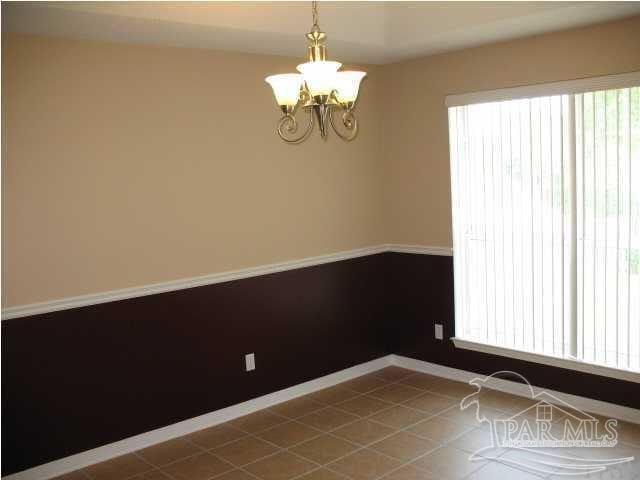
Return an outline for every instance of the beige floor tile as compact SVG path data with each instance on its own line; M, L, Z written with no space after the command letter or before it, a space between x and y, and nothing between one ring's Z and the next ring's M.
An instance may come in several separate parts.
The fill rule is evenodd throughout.
M548 480L615 480L638 480L638 476L635 472L632 476L627 476L627 477L616 474L616 476L612 477L609 472L605 471L598 474L586 474L582 475L580 474L568 476L564 474L553 474L545 478Z
M236 419L231 421L230 424L234 427L250 433L254 433L277 425L290 420L288 419L265 410L261 410L245 416Z
M334 431L333 434L363 446L368 445L394 433L395 429L367 420L361 420L340 428Z
M134 454L126 454L101 463L95 464L85 468L84 472L88 474L93 480L118 480L127 478L150 470L153 468Z
M615 465L608 466L604 472L586 477L590 480L636 480L640 479L640 447L631 446L626 444L618 443L615 447L605 448L571 448L572 456L588 460L613 459L631 459ZM563 478L569 478L566 474ZM557 478L562 478L559 474Z
M292 446L310 439L313 437L320 435L321 432L303 424L295 421L292 421L261 432L256 435L268 442L278 445L279 447L286 448Z
M606 471L602 473L606 473L610 479L632 480L636 480L640 479L640 452L637 451L633 461L622 463L608 467Z
M637 447L619 442L615 447L601 448L595 448L575 447L569 450L577 457L588 459L618 458L635 457L635 459L638 463L639 473L640 471L640 447Z
M206 449L211 449L246 436L247 434L227 424L222 424L195 432L187 436L188 439L194 443Z
M80 470L76 470L78 471L73 471L69 473L56 477L50 480L86 480L90 477L88 477Z
M356 452L329 465L329 468L345 475L355 480L372 480L381 476L401 466L402 462L390 458L370 450L365 449Z
M406 465L391 472L383 477L383 480L440 480L435 475L419 469L411 465Z
M531 453L513 450L492 450L486 454L499 455L496 461L469 462L469 454L492 445L488 426L477 422L475 405L461 411L459 400L476 389L462 383L391 367L337 386L326 389L223 424L196 432L188 436L166 442L65 475L54 480L256 480L253 474L264 480L355 480L407 480L450 479L479 480L496 478L530 480L550 476L551 472L532 469L530 465L540 465ZM611 467L601 475L583 477L592 480L609 478L640 480L640 425L619 421L619 446L614 449L576 449L575 457L596 458L627 455L636 457L635 461ZM531 399L485 389L480 395L481 413L490 419L505 418L518 413L526 416L535 403ZM563 427L563 416L553 419L557 428ZM237 470L241 465L251 472ZM212 452L202 452L198 446ZM288 453L279 448L291 448ZM261 438L249 436L247 431ZM370 392L361 396L360 391Z
M444 418L436 416L421 422L408 429L408 431L423 438L427 438L442 444L449 442L472 429L473 427L455 422Z
M184 459L163 467L163 471L169 474L177 480L207 480L214 476L221 474L234 468L231 464L220 459L208 453L203 453L198 455Z
M217 477L216 476L216 480L255 480L255 478L249 474L241 470L232 470Z
M392 404L364 395L336 405L335 407L361 417L366 417L392 406Z
M420 396L404 402L405 405L414 408L430 413L435 414L439 413L453 406L459 402L450 398L441 396L426 392Z
M370 417L371 419L384 424L392 428L401 429L425 419L429 417L430 414L400 405L397 405L389 409L380 412Z
M440 377L422 373L414 373L414 374L401 380L400 383L406 385L414 387L423 390L432 390L438 387L436 386L447 381L447 379Z
M540 449L536 448L532 449L507 449L505 453L499 457L498 461L514 468L530 472L537 475L548 476L562 470L563 469L552 465L554 464L562 465L569 463L571 454L561 449L556 448Z
M390 366L374 372L370 374L381 379L392 382L396 382L413 374L417 372L409 370L396 366Z
M451 380L446 380L446 381L439 383L429 390L436 393L458 399L461 399L478 391L478 388L465 382L459 382Z
M468 480L494 480L498 479L521 480L538 480L545 477L543 476L536 475L521 470L510 467L498 462L488 462L485 466L474 472L468 477Z
M290 451L298 454L316 463L324 465L348 454L360 447L340 438L326 434L291 448Z
M539 400L518 396L513 396L510 403L505 407L507 412L520 415L523 412L529 412L534 413L536 410L536 406L539 402Z
M271 411L280 415L291 418L297 418L311 413L325 407L324 404L317 402L307 396L303 396L274 406L270 408Z
M482 390L479 397L479 402L483 408L487 407L498 410L508 412L513 412L514 406L520 400L517 396L494 390Z
M212 453L229 462L237 466L241 466L257 460L268 455L270 455L278 451L279 449L268 443L256 438L250 437L246 437L213 450Z
M548 428L549 433L551 437L558 439L564 438L565 434L565 425L561 423L550 423L545 422L545 427L543 428ZM499 435L506 434L505 429L507 428L505 424L498 423L493 427L498 429ZM537 423L530 418L526 418L532 428L536 428ZM526 417L516 416L517 420L522 421Z
M517 407L514 407L507 411L505 411L504 417L507 418L511 416L516 417L519 419L528 419L534 426L537 419L537 415L538 409L536 404L531 404L518 411L515 411ZM555 410L557 409L553 409L552 414L551 423L564 426L563 422L559 422L559 416Z
M522 427L525 420L534 431L540 428L545 428L545 432L548 432L549 436L557 440L563 440L565 433L565 428L564 424L556 422L557 423L545 422L536 422L530 414L510 414L505 411L505 418L509 418L509 414ZM499 438L506 438L507 436L514 437L515 433L508 434L507 431L508 425L503 422L494 422L493 428L496 430Z
M431 473L439 479L454 480L458 480L466 476L485 465L486 461L469 461L469 452L464 452L449 446L445 446L431 452L415 461L412 465ZM503 480L510 480L506 478Z
M324 431L333 430L346 424L356 421L359 417L349 413L330 407L325 409L315 412L303 417L299 418L298 421L317 429Z
M316 468L316 465L299 457L287 452L282 452L251 464L246 467L247 471L263 480L287 480L293 477L299 476Z
M373 390L381 387L389 383L377 377L369 375L365 375L343 383L339 386L361 393L366 393Z
M157 466L162 466L195 454L200 452L199 448L182 438L178 438L149 447L139 451L137 453L148 462Z
M616 429L618 433L618 440L625 443L635 446L640 447L640 424L637 424L621 421L619 419L617 424Z
M329 405L342 402L350 399L358 395L358 392L345 388L339 385L338 385L324 389L309 395L311 399L321 403Z
M373 444L369 448L406 462L414 459L438 447L437 443L431 440L423 439L409 433L401 431L390 437Z
M471 405L464 410L460 409L459 403L452 407L438 414L440 416L459 423L468 424L475 427L479 427L482 425L488 425L484 422L478 422L477 417L477 411L478 409L476 405ZM488 408L483 406L480 410L480 413L486 417L490 421L497 418L505 418L509 417L503 412L493 409Z
M345 480L348 478L343 475L332 471L325 468L320 468L299 478L299 480Z
M398 384L393 384L386 386L368 393L369 396L391 403L399 403L421 395L423 391L415 388Z
M155 469L144 473L131 478L130 480L175 480L166 473L159 469Z
M640 471L636 469L632 470L627 469L622 465L614 465L601 472L581 475L568 475L564 473L559 473L551 475L546 479L553 480L569 480L567 479L576 480L638 480L639 478Z
M553 422L560 422L564 423L565 419L576 420L575 416L576 417L581 418L585 418L585 413L569 407L562 405L561 407L552 409L551 413Z
M552 409L552 416L554 424L554 431L559 432L564 432L565 428L569 427L574 429L578 432L582 427L580 418L576 418L570 414L565 414L559 411L559 409ZM604 423L600 423L598 426L598 430L603 430ZM531 415L527 415L528 418L531 418ZM581 418L585 418L584 416Z
M492 444L491 434L489 428L476 428L455 439L450 443L457 448L469 452L475 452L481 449L490 447Z

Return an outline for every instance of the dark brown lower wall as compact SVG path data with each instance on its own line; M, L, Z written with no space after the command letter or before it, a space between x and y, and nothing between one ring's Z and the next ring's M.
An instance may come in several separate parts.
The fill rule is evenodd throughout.
M383 287L386 253L339 262L196 288L2 322L2 474L5 475L232 405L389 354L382 328L384 302ZM257 368L254 372L245 373L244 355L255 351Z
M437 341L433 338L434 322L444 323L445 339L454 335L452 257L387 253L253 278L2 322L2 474L9 474L232 405L391 353L485 374L504 369L520 372L534 385L633 407L640 408L640 390L637 384L455 348L449 340ZM249 374L244 371L244 354L255 352L257 369Z
M454 334L453 257L393 253L388 256L391 283L394 287L393 298L389 307L390 321L393 326L391 334L393 353L416 359L483 374L489 374L502 370L509 370L519 373L529 380L532 385L640 409L640 386L635 383L493 355L456 348L450 339ZM434 338L434 323L443 323L445 340L441 341Z

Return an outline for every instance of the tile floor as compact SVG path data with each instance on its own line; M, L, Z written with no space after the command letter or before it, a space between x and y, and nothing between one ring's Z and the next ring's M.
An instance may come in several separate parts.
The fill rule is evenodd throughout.
M487 427L476 422L474 408L459 410L460 399L476 390L466 384L394 367L388 367L375 372L247 416L64 475L59 480L410 480L446 479L493 480L497 479L534 480L542 478L640 479L640 425L619 422L619 446L605 452L574 449L578 458L595 458L603 454L612 457L635 456L635 461L615 466L594 475L562 476L530 470L521 465L535 455L507 449L496 451L497 460L468 461L470 453L491 443ZM483 412L489 417L522 411L531 403L526 399L488 390L482 397Z

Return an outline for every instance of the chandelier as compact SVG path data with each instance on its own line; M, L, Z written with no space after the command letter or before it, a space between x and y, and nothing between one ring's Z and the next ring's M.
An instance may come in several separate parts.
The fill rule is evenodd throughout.
M312 1L313 27L306 37L310 43L308 50L309 61L296 66L299 73L291 73L267 76L265 80L272 88L276 101L283 113L277 127L277 132L281 139L290 144L296 144L305 141L313 130L315 121L317 121L322 139L327 137L328 124L343 141L352 141L358 133L358 123L353 111L358 95L360 83L366 73L359 71L338 71L343 64L326 60L325 33L320 30L318 23L317 1ZM296 114L300 108L310 115L307 126L303 133L298 133L298 125ZM338 109L342 112L342 127L337 128L333 118L333 112Z

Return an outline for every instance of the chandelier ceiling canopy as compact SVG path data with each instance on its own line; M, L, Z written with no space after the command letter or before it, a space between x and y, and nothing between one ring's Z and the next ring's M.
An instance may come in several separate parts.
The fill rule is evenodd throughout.
M265 80L271 85L276 101L283 113L277 128L278 135L286 142L292 144L300 143L308 138L313 129L316 120L318 123L321 137L326 139L328 123L341 140L352 141L358 133L358 123L353 111L357 100L360 84L366 73L359 71L340 71L342 63L326 60L327 52L324 42L326 34L320 30L318 23L317 1L312 1L313 27L306 36L310 44L308 48L308 61L297 66L298 73L288 73L268 76ZM305 131L299 134L296 114L300 108L310 115ZM332 116L336 109L340 110L342 127L336 127Z

